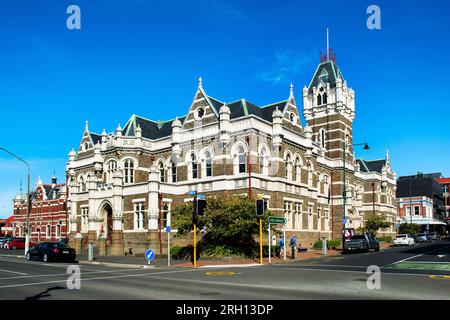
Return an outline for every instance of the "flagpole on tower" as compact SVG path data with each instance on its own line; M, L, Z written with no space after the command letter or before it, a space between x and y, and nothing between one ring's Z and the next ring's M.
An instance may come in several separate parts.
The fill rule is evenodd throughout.
M327 47L326 56L328 61L330 59L329 52L330 52L329 49L330 49L329 46L329 28L327 28Z

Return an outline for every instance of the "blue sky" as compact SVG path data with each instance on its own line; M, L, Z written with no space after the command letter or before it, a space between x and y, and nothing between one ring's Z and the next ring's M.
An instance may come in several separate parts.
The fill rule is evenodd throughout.
M288 98L290 81L294 83L297 100L301 107L301 88L310 81L319 60L319 52L325 49L325 28L331 28L331 46L337 53L337 61L348 83L356 92L356 118L354 124L354 142L368 141L372 150L356 154L371 159L383 158L388 147L392 165L398 175L437 171L449 176L450 134L448 128L450 91L448 87L450 69L447 56L450 52L448 37L450 5L448 1L402 0L393 1L335 0L307 1L229 1L223 0L173 1L129 0L2 0L0 6L0 104L2 129L0 145L31 161L33 183L39 175L47 183L55 171L59 179L63 179L68 152L79 143L87 118L92 132L113 131L119 122L124 125L133 113L156 120L170 119L186 113L192 100L200 74L207 93L221 100L228 101L244 98L256 104L265 104ZM18 191L20 180L26 181L24 166L0 152L0 217L11 214L12 198ZM68 30L66 26L66 8L74 3L81 8L81 30ZM366 9L372 3L381 7L382 30L368 30Z

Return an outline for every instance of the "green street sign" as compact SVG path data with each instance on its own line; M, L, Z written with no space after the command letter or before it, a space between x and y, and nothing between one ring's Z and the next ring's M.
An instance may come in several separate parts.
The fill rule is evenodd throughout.
M287 219L283 217L268 217L268 220L269 224L285 224L287 223Z

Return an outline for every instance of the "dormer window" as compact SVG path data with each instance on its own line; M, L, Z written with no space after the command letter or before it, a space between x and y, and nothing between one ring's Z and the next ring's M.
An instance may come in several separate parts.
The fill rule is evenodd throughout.
M297 124L297 118L296 116L292 111L289 116L289 119L292 124L295 125Z

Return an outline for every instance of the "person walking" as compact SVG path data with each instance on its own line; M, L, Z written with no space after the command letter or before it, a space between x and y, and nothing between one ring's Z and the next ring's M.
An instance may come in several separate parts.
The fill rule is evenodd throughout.
M290 243L292 251L292 259L295 259L296 246L297 242L296 236L295 234L291 237L290 242Z
M283 236L279 239L278 245L280 249L279 257L281 258L284 254L285 248L285 240Z

